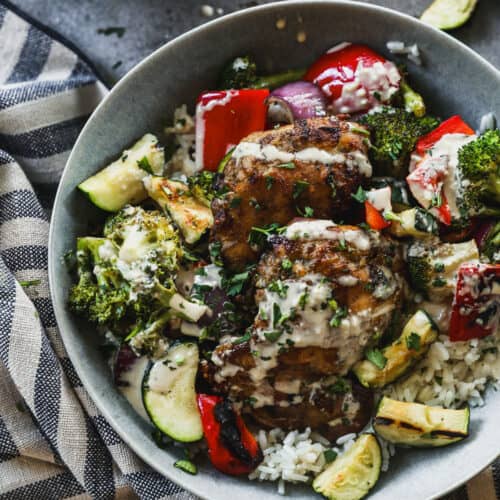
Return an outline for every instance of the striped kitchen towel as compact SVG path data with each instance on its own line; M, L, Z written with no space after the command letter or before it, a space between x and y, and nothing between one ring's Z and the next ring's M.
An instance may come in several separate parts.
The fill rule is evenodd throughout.
M54 34L21 15L8 3L0 0L0 499L127 498L194 500L193 496L144 465L122 441L99 413L76 375L59 336L49 296L47 273L48 216L58 180L72 146L84 122L107 91L87 62ZM448 497L458 500L492 500L496 498L493 471L500 472L495 465Z

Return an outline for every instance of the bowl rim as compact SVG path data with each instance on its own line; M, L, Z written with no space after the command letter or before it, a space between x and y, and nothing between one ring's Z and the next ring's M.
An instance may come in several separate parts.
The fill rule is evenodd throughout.
M259 12L282 10L285 16L288 9L328 6L332 8L339 6L349 7L365 14L383 13L394 19L412 23L422 29L427 30L437 37L463 51L495 76L500 84L500 71L491 63L464 43L449 34L423 22L412 16L387 7L365 3L358 0L287 0L286 2L278 1L239 10L204 23L187 31L162 45L140 61L125 74L111 89L94 110L77 137L62 173L54 200L50 221L48 247L48 271L50 295L54 308L54 313L61 337L69 357L85 389L99 410L124 442L140 459L169 480L201 498L208 498L191 477L173 479L147 456L142 450L137 450L116 418L101 399L92 397L87 387L92 387L92 383L85 370L78 364L73 363L74 353L70 342L66 342L63 330L60 326L58 302L55 291L56 274L55 261L58 257L53 255L54 251L55 229L54 219L63 194L63 185L77 148L82 138L93 125L96 117L108 104L112 97L128 85L128 80L140 72L145 65L152 64L166 51L175 50L177 46L194 35L219 28L229 21ZM437 499L464 484L491 464L498 456L496 449L479 464L471 464L460 480L451 483L443 490L427 498L426 500Z

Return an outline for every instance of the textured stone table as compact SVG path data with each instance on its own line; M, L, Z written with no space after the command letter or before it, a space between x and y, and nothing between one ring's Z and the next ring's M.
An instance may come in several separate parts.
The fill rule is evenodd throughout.
M209 0L205 1L185 0L178 1L167 0L10 0L17 6L44 24L59 32L80 48L95 65L108 84L113 83L153 50L182 33L220 15L215 12L213 17L202 16L201 8L202 4L210 4L216 11L220 9L225 13L246 7L266 3L266 0L255 1L241 0ZM498 68L500 68L500 0L479 0L479 4L471 20L463 27L451 33L474 49ZM376 4L392 8L414 16L419 16L432 0L366 0L366 3ZM109 33L109 27L118 29Z

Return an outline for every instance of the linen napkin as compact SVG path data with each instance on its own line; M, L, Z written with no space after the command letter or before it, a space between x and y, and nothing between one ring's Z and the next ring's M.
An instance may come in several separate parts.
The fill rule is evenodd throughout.
M0 0L0 499L127 498L195 500L193 496L142 463L122 441L99 412L83 387L66 353L59 335L49 295L47 272L47 246L50 210L58 181L72 146L83 124L107 91L89 62L60 37L19 12L10 3ZM496 500L495 489L500 492L500 464L496 464L447 497L458 500Z

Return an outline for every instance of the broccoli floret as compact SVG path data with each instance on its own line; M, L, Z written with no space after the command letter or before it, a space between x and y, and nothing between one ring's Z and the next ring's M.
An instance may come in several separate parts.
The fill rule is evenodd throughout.
M215 174L212 172L206 171L202 171L193 176L187 178L189 188L191 192L194 197L207 206L210 206L211 202L215 196L214 182Z
M488 232L485 239L481 249L481 253L487 257L491 263L500 263L500 222L497 222Z
M304 70L291 70L273 75L261 77L257 75L257 66L254 60L248 56L239 56L232 61L222 70L219 86L222 89L264 88L273 88L278 87L287 83L301 79L305 72Z
M474 240L462 243L441 243L435 240L427 241L416 241L409 245L406 256L411 284L416 291L420 292L428 298L438 300L449 297L454 294L456 283L456 274L461 264L467 262L479 260L479 254L477 246Z
M406 176L411 154L419 138L434 129L440 123L437 119L429 116L419 117L400 108L393 108L385 106L379 110L366 114L360 119L360 123L367 126L371 133L371 146L369 152L370 158L374 165L376 175L389 175L393 177L402 178Z
M457 201L462 217L466 219L475 216L500 216L500 130L489 130L484 134L460 148L458 155L458 165L456 173L459 187L457 194Z

